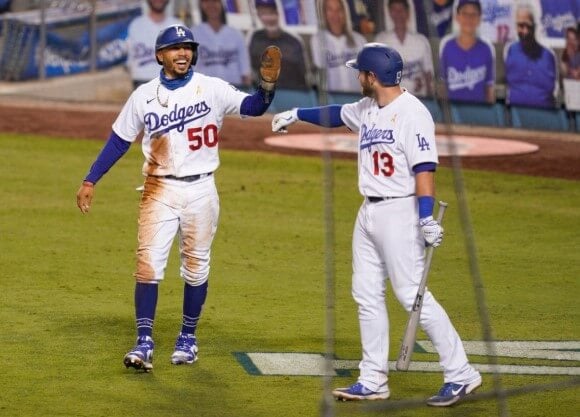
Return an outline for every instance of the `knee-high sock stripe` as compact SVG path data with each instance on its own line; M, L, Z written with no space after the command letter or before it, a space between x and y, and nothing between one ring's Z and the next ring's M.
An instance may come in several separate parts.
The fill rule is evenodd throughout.
M206 300L208 287L208 281L198 286L192 286L186 283L184 285L183 315L183 319L181 332L188 334L195 334L197 324L201 314L202 308Z
M137 331L138 336L152 336L152 332L158 296L158 284L151 284L137 283L135 289L135 307Z

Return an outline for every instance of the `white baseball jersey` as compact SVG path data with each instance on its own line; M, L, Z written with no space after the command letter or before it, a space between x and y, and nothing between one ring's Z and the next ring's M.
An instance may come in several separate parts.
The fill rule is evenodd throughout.
M364 196L387 197L400 197L415 194L415 177L412 169L415 165L426 162L439 163L435 139L435 129L433 120L428 110L416 97L406 91L385 107L380 108L374 99L366 97L355 103L342 105L341 118L348 128L359 134L358 168L359 172L359 191Z
M428 40L424 35L408 31L403 41L393 32L381 32L375 37L375 42L383 43L394 49L400 53L403 59L404 67L401 85L407 89L412 95L423 96L427 95L427 89L426 74L429 73L433 75L434 71L433 63L432 50Z
M335 36L328 31L319 32L310 39L313 63L316 68L326 70L327 87L328 91L360 92L361 88L357 76L358 73L345 66L345 62L351 59L355 59L360 50L366 42L366 39L359 33L353 31L354 45L349 46L345 35Z
M160 31L173 24L183 24L180 20L168 15L164 20L158 23L153 21L146 13L131 21L128 30L128 54L127 63L131 76L132 80L147 81L159 76L160 67L155 58L155 45L157 36Z
M198 48L198 59L195 67L195 71L211 76L217 77L235 85L242 85L242 76L250 76L251 72L249 53L245 40L241 32L234 28L226 25L223 25L218 32L214 31L208 23L202 23L192 28L192 32L196 41L200 44Z
M189 84L170 92L164 87L157 78L137 88L131 95L113 125L114 132L123 139L132 143L143 128L142 150L145 157L142 174L159 176L170 175L181 177L213 172L219 167L218 143L218 133L223 123L223 115L239 113L242 101L247 95L220 79L194 72Z

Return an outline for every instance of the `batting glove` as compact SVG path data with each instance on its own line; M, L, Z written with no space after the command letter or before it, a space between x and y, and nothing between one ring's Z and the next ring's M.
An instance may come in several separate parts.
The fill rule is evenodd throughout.
M444 230L431 215L430 216L420 219L419 225L420 225L423 236L427 246L431 246L436 247L440 245L442 241L443 237Z
M287 133L287 127L292 124L299 120L297 113L297 107L292 109L275 115L272 121L272 131L274 132Z

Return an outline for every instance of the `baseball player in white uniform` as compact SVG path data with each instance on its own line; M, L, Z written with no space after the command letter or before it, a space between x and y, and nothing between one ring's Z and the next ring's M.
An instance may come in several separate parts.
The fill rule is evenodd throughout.
M272 99L280 68L281 55L277 47L268 47L264 52L260 69L261 81L257 91L251 95L241 92L225 81L194 72L198 46L190 29L183 25L173 25L162 30L157 37L155 47L157 63L163 66L158 76L134 91L115 120L109 140L95 161L77 193L77 205L83 213L89 212L96 183L126 152L139 134L143 130L142 149L145 159L142 172L145 178L139 213L135 301L137 344L124 357L124 366L147 371L152 369L154 344L152 336L159 284L163 278L173 240L178 235L181 262L180 273L184 281L184 291L182 324L171 359L172 364L189 364L197 360L198 347L195 332L207 294L211 247L218 223L219 201L213 174L219 165L219 132L226 114L256 116L265 113Z
M154 47L157 34L163 29L170 25L183 23L180 20L170 15L166 14L166 9L170 0L147 0L149 12L132 20L128 28L128 38L127 36L128 50L127 65L132 79L134 88L149 81L157 76L159 72L159 66L156 60Z
M348 387L335 389L332 394L339 400L368 400L387 399L390 395L388 383L389 326L385 301L386 277L390 280L395 296L407 311L411 310L424 269L426 245L438 246L442 242L443 230L433 217L434 195L434 174L438 161L433 118L421 102L399 85L402 77L403 62L398 51L379 43L365 44L355 60L347 61L347 66L359 70L358 79L365 97L354 103L312 108L296 108L273 116L272 131L285 132L288 125L301 120L328 127L346 126L359 135L358 167L358 187L364 199L359 211L354 228L352 246L353 259L352 294L357 304L363 355L359 365L360 375L357 382ZM469 363L460 339L444 309L439 305L430 292L426 290L420 321L422 327L432 341L439 355L444 374L444 383L439 392L428 400L428 404L434 406L450 406L483 384L481 376Z

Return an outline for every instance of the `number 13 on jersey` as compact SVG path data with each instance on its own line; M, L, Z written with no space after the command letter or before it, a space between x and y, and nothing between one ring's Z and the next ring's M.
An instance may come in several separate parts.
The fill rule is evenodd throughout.
M376 151L372 154L373 160L373 164L374 168L373 172L375 176L382 175L388 177L392 176L395 170L394 168L393 157L387 152L382 152Z

